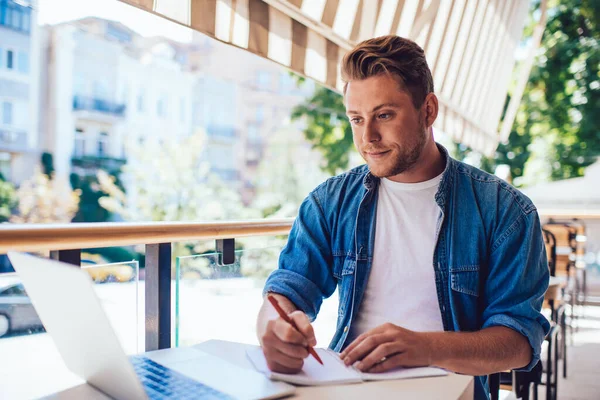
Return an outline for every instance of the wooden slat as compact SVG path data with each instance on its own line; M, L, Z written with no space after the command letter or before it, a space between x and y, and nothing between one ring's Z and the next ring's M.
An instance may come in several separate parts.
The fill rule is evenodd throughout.
M475 104L475 118L484 121L489 121L492 117L492 108L496 103L496 96L500 94L495 90L498 85L503 72L508 69L512 70L513 66L511 59L507 59L507 50L512 48L509 38L510 32L517 23L516 16L519 8L518 4L518 0L509 0L510 4L508 14L502 19L497 38L496 40L498 44L496 50L490 58L484 79L485 77L481 91L481 100ZM495 121L496 128L499 121ZM488 124L488 128L495 128Z
M304 25L294 20L292 22L292 44L291 67L294 71L304 74L305 69L306 57L306 50L308 39L308 29Z
M459 29L457 33L457 39L454 44L451 54L451 58L446 69L440 72L441 79L443 83L443 93L447 98L452 99L452 95L458 78L458 74L464 67L467 47L474 25L476 14L480 1L476 0L466 1L468 0L460 0L463 4L459 25Z
M336 16L339 4L339 0L327 0L325 7L323 12L322 21L326 26L332 27L335 20L335 16Z
M215 35L216 13L216 4L215 0L192 0L191 5L191 28L204 33L214 36Z
M469 98L465 109L469 115L475 116L478 105L486 102L486 93L483 89L485 88L487 82L491 80L490 70L493 61L495 65L497 54L502 44L500 40L502 31L501 27L512 4L512 0L505 0L496 4L497 8L490 22L490 30L488 38L486 41L488 44L481 53L481 62L473 79L473 86L475 92Z
M203 223L181 222L123 223L83 223L61 224L3 224L0 228L0 255L10 251L29 251L62 250L132 245L137 244L150 244L212 239L234 238L252 236L267 236L288 234L294 219L265 219L256 221L238 221Z
M484 54L488 48L495 44L489 42L490 34L493 32L492 27L492 21L499 4L499 0L490 0L486 14L483 23L483 28L479 36L473 58L470 63L462 93L459 97L460 101L459 102L461 109L466 110L472 96L476 95L477 89L475 85L476 77L480 70Z
M263 57L267 57L268 53L269 31L269 6L261 0L249 0L249 18L250 24L248 50Z
M450 99L453 101L459 101L462 97L470 71L472 67L472 61L480 40L484 27L483 23L489 7L490 1L480 0L481 4L477 8L473 22L473 26L466 44L466 48L462 65L457 74L457 81L450 95Z

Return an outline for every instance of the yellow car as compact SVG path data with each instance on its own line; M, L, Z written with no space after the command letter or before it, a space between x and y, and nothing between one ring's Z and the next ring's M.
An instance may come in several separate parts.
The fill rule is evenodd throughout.
M124 263L109 263L101 256L97 254L82 253L82 258L81 262L82 268L88 272L95 283L114 282L128 282L135 278L135 271L132 266Z

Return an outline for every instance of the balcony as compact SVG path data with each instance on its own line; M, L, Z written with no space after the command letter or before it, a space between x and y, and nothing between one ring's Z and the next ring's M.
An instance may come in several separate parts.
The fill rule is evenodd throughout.
M127 160L118 158L108 157L104 157L88 155L82 156L75 156L71 159L71 163L73 167L81 168L85 170L93 170L102 169L108 171L115 171L119 170L122 166L126 164Z
M208 125L207 128L207 133L209 137L218 138L223 138L232 139L236 137L237 135L235 127L231 126L213 125Z
M31 30L31 8L11 0L0 0L0 25L9 29L24 33L29 34Z
M107 100L96 98L77 95L73 97L73 110L99 113L119 117L124 117L126 109L126 104L121 104Z
M17 130L13 128L4 127L0 127L0 151L13 152L11 153L20 152L25 152L29 150L27 140L27 132L23 130Z

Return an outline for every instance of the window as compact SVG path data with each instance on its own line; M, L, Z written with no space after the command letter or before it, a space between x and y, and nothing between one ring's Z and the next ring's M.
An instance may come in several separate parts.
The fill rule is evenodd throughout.
M14 69L14 52L11 50L7 50L6 57L6 67L9 69Z
M108 97L108 85L103 81L94 81L93 85L93 89L94 97L98 99L107 99Z
M25 12L24 14L23 12L22 27L21 25L22 30L26 32L30 32L31 26L31 17L30 12Z
M97 146L97 156L100 157L105 157L107 153L108 138L108 134L105 132L101 132L98 137Z
M73 87L73 91L74 95L79 96L84 96L88 95L85 77L81 74L81 73L77 72L74 74Z
M17 284L15 285L10 287L4 290L0 293L0 296L27 296L27 294L22 284Z
M157 113L159 117L166 117L167 115L167 101L166 96L161 96L163 97L160 97L157 103Z
M17 67L18 71L25 74L29 73L29 57L27 52L19 52L18 55L17 63Z
M84 155L85 153L85 141L84 130L80 128L75 129L74 147L73 156L76 157L80 157Z
M0 25L2 25L15 30L25 32L29 32L31 27L31 10L29 6L23 5L19 2L2 0L0 2Z
M6 125L12 125L13 121L13 104L9 102L5 101L2 105L2 123Z
M137 108L138 112L143 112L144 110L144 98L145 94L143 88L138 95L137 98Z

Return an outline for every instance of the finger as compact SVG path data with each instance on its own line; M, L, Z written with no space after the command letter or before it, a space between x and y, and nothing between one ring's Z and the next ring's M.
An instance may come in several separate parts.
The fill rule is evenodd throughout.
M300 311L295 311L291 313L290 312L289 316L294 322L296 326L302 335L306 338L308 345L313 346L317 344L313 328L307 316L304 312Z
M305 337L297 330L293 326L282 319L279 318L274 321L272 325L272 329L275 335L283 342L307 346L307 341Z
M272 335L265 336L262 343L263 347L274 348L287 355L294 358L301 359L307 358L309 354L306 346L294 344L289 343L281 341L275 334L270 334Z
M405 353L397 353L397 354L387 357L384 361L377 363L365 372L372 373L379 373L388 371L397 368L407 366L405 360Z
M387 324L383 324L364 333L360 335L340 354L340 358L343 359L355 348L367 338L375 334L383 333L387 327Z
M343 360L346 365L351 365L355 362L362 359L382 343L390 341L388 335L382 334L372 334L363 340L353 349L347 353Z
M288 372L283 373L294 373L299 371L303 368L304 360L302 359L295 358L287 355L274 348L265 347L263 350L267 364L271 370L275 371L276 370L270 367L282 367L276 372L282 372L285 368Z
M359 345L362 341L368 337L369 337L370 331L369 331L358 336L351 344L347 346L345 350L340 353L340 357L342 360Z
M301 369L292 368L286 367L276 363L277 362L267 362L267 365L270 370L274 372L288 374L293 374L298 373Z
M403 350L402 344L397 342L385 342L378 346L361 360L356 366L356 368L362 371L366 371L376 364L387 361L387 358L391 357L399 353Z

